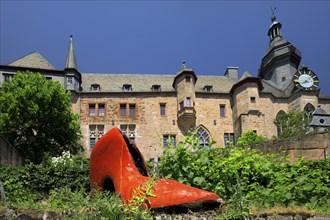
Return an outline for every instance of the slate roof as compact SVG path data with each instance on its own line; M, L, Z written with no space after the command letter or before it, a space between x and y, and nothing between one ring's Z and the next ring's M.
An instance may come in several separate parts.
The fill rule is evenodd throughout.
M85 73L81 75L82 77L82 84L83 92L90 92L92 84L99 84L101 92L122 92L122 88L124 84L132 85L132 92L151 92L152 85L161 85L161 92L173 92L175 91L172 85L175 75L173 74L114 74L106 73L108 74L94 73ZM213 85L213 92L218 93L229 93L231 88L237 81L228 78L224 76L209 76L199 75L195 87L197 92L204 92L204 87L207 85Z
M36 51L33 52L13 62L8 64L8 66L12 66L23 67L31 68L42 69L55 70L54 66L53 66L40 54Z
M274 95L275 97L282 98L287 98L291 95L294 88L294 84L295 83L291 82L287 89L283 91L276 88L270 85L267 81L262 79L261 81L262 83L263 88L262 91L264 93L270 93Z

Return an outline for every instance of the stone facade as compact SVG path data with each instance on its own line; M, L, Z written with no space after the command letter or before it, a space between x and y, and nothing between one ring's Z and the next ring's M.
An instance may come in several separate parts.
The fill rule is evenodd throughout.
M4 81L12 79L17 71L30 71L39 72L49 79L59 81L65 89L71 92L72 112L78 114L83 136L81 142L85 149L85 155L88 157L94 145L103 134L114 127L121 129L131 140L135 142L147 160L155 156L161 156L163 148L170 142L176 143L183 140L183 136L196 130L200 147L207 147L212 139L217 142L216 146L223 146L235 141L244 132L252 130L269 138L278 135L278 128L274 123L276 116L281 113L286 113L292 110L305 111L313 117L311 129L325 131L330 129L330 98L322 95L319 88L306 86L306 82L312 78L308 75L303 75L300 71L307 67L299 67L301 58L300 52L280 35L281 24L273 19L269 30L270 44L261 62L258 77L252 77L247 71L239 77L238 67L228 67L224 74L210 76L200 75L184 65L176 73L164 75L158 74L144 74L82 73L78 70L71 37L65 66L63 70L57 70L38 53L34 52L7 65L0 65L0 88ZM317 85L317 79L312 83Z

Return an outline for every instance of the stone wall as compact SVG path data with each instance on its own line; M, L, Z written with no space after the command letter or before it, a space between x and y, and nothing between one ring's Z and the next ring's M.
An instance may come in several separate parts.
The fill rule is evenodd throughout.
M6 141L0 134L0 164L5 164L18 165L22 165L24 162L24 160L22 156L10 145L8 141Z
M283 152L290 157L291 161L297 161L301 156L308 160L321 160L329 157L330 149L330 132L326 132L324 133L312 134L308 134L300 137L288 138L283 140L264 143L253 147L253 148L263 152L269 153L278 152L276 153Z

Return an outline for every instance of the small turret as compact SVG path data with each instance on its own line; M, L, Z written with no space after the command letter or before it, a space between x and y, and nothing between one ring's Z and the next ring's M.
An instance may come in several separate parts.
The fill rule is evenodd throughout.
M194 105L195 103L195 86L197 79L195 72L191 69L187 67L184 60L181 68L178 72L174 79L172 86L177 92L178 119L178 125L187 131L195 127L196 121L196 113Z
M77 64L73 47L73 37L74 36L70 35L70 40L69 47L66 60L65 69L64 69L66 81L65 85L67 90L72 90L77 92L80 90L81 80L81 75L79 71L78 72L78 68Z

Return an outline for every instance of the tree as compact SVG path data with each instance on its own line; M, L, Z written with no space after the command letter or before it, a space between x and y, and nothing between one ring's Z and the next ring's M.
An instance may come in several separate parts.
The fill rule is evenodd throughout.
M244 133L239 137L237 141L236 146L242 148L253 145L266 141L266 138L264 136L260 135L255 132L251 130L248 130L248 131Z
M70 151L73 155L82 150L82 146L78 143L81 136L78 120L78 116L71 112L70 92L64 90L60 83L57 81L46 80L44 76L38 73L28 72L17 72L13 80L9 82L4 82L0 91L0 131L24 158L30 160L35 163L41 163L46 155L53 156L58 156L64 151Z
M306 126L309 122L309 120L304 111L299 112L292 110L294 111L291 111L286 114L278 114L275 119L274 123L279 127L280 133L278 134L278 138L284 138L306 134L307 131Z

